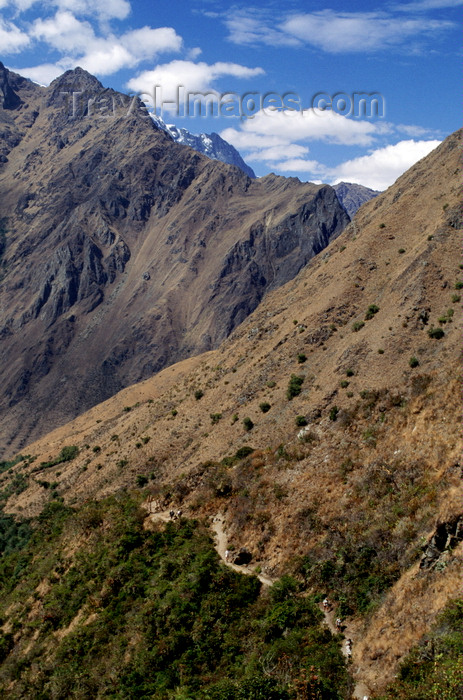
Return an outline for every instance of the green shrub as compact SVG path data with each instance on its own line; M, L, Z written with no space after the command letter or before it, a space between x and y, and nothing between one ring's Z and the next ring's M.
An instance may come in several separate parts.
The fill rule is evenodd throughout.
M97 445L93 447L93 452L95 453L99 453L101 451L101 447Z
M211 415L210 413L211 423L214 424L215 424L219 422L222 417L222 413L212 413Z
M401 248L398 250L399 254L402 254L406 252L404 248Z
M333 406L330 410L329 417L331 421L336 421L338 416L339 410L337 406Z
M350 377L354 376L354 371L351 369L347 369L346 372L346 376Z
M455 289L458 290L463 288L463 281L457 281L455 284Z
M39 469L43 469L52 467L72 460L79 455L79 447L72 445L70 446L66 446L62 448L59 454L55 459L48 462L41 462Z
M263 402L259 404L259 407L262 412L262 413L266 413L270 410L271 406L271 404L267 402Z
M138 475L136 481L138 487L143 487L147 485L148 483L148 477L147 477L144 475Z
M178 415L178 410L176 409L172 409L171 414L174 418L175 417Z
M419 365L420 364L418 359L414 356L412 356L409 361L409 366L412 368L418 367Z
M286 395L288 400L291 400L302 392L302 385L304 381L304 377L292 374L288 384Z
M349 386L349 382L346 380L342 380L340 383L341 388L347 388Z
M204 392L200 389L199 389L194 392L194 397L196 400L200 400L204 395Z
M433 327L428 330L428 334L430 338L437 339L441 339L445 334L444 330L441 328L433 328Z
M302 364L306 362L307 358L308 357L304 354L306 353L299 353L297 356L297 360L299 364Z
M363 321L357 321L352 324L352 328L353 332L357 332L363 328L365 324L364 323Z
M297 426L302 427L308 425L308 422L305 416L301 415L297 416L296 415L295 422Z
M369 305L365 316L365 320L371 320L374 316L379 311L379 307L374 304L370 304L372 305Z
M245 445L238 449L236 453L235 454L236 459L241 460L245 458L254 452L254 448Z
M245 417L243 420L243 425L246 431L249 431L253 429L254 425L254 424L250 417Z

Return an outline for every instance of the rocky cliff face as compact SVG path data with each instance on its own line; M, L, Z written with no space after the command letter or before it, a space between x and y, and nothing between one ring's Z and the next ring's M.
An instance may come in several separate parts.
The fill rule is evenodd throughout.
M0 287L1 431L7 451L19 448L23 443L131 384L182 358L214 347L255 308L267 291L291 279L309 259L342 232L349 219L331 188L272 176L252 181L239 169L208 159L191 149L179 145L157 127L140 102L104 88L98 80L81 69L67 72L44 89L0 67L0 82L4 108L0 108L0 210L2 250Z
M365 186L353 183L341 182L333 186L339 200L351 218L353 217L358 210L364 203L377 196L381 193Z
M203 133L196 135L184 128L180 128L174 125L166 125L160 117L154 117L154 122L172 136L173 140L180 144L188 146L212 159L218 160L224 163L236 166L251 178L256 178L255 174L252 168L246 164L238 151L230 144L214 132L210 134Z

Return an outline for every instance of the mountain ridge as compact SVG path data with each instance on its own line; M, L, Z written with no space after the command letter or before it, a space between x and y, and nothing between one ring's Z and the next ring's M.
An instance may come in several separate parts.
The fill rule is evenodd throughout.
M179 509L188 517L206 520L220 513L232 546L249 550L253 566L273 577L291 573L307 596L329 597L339 616L348 620L353 640L351 673L375 696L381 695L413 645L421 643L447 602L461 596L463 539L461 497L461 366L457 314L461 307L461 130L447 138L435 151L412 167L388 190L363 206L347 228L283 287L272 290L216 350L186 360L121 393L31 445L27 454L4 478L10 494L6 504L7 513L37 515L57 497L72 505L144 486L146 498L157 500L164 510ZM75 448L72 459L58 462L64 448ZM270 192L279 186L278 177L270 176L265 184Z
M189 355L213 348L247 316L269 290L291 279L311 258L337 236L349 221L332 188L271 176L253 181L238 169L210 159L178 143L156 126L142 102L106 88L82 68L66 72L45 89L2 69L20 98L16 109L0 110L0 218L4 223L6 245L2 257L0 340L3 371L1 425L6 447L11 450L123 388ZM55 396L54 406L48 407L50 393Z

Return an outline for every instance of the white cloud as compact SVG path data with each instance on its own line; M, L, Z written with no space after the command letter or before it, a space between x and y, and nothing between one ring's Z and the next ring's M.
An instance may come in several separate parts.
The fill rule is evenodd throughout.
M28 46L31 39L14 24L0 18L0 46L1 53L5 55L17 53Z
M182 47L182 39L172 27L151 28L147 26L143 28L127 32L121 36L121 43L139 60L143 60L152 59L156 54L167 52L178 52Z
M255 46L261 44L276 47L280 46L297 47L308 45L329 53L373 52L400 48L409 51L416 51L416 43L426 38L434 39L436 32L447 30L455 26L454 22L427 18L422 16L398 17L388 11L358 12L344 12L328 9L312 12L288 14L284 17L271 11L256 8L238 9L234 8L221 16L229 32L228 39L234 43L241 45ZM455 6L458 0L419 0L393 9L425 10L430 8Z
M84 51L93 45L96 41L95 33L89 22L78 20L70 11L58 11L54 17L44 20L38 19L34 22L31 33L32 37L45 42L50 46L64 52L79 52Z
M435 9L441 9L461 6L463 4L463 0L418 0L417 2L401 3L394 6L394 9L401 11L423 11Z
M35 66L17 69L11 69L23 76L43 86L49 85L54 79L63 73L66 67L56 64L47 63Z
M287 158L301 158L307 155L309 151L308 147L297 144L284 144L273 146L256 151L251 156L254 161L267 161L281 160Z
M174 60L169 63L158 65L154 70L144 71L139 75L128 82L127 87L137 93L153 94L155 86L160 86L162 90L162 102L175 101L177 97L177 90L179 86L183 86L186 92L193 93L215 92L214 83L219 79L226 76L242 78L250 78L264 73L262 68L251 68L233 63L218 62L213 64L202 62L197 63L184 60Z
M255 114L253 118L245 120L240 128L242 132L255 136L278 137L288 143L304 140L319 140L331 143L347 145L370 145L378 134L390 131L390 125L381 123L350 119L331 110L320 111L312 109L307 109L302 111L286 111L272 112L261 110Z
M345 181L362 184L377 190L383 190L390 186L402 174L419 160L427 155L441 143L437 140L423 141L405 140L396 144L377 149L368 155L347 161L333 169L325 171L331 175L333 185L341 181Z
M93 27L89 21L78 19L70 10L59 10L53 17L36 20L32 25L31 36L38 41L42 41L62 54L56 65L68 68L78 65L93 73L100 75L112 74L125 67L134 67L144 60L152 60L160 53L181 51L183 39L170 27L151 28L147 26L116 36L110 32L104 36L97 36Z
M129 0L106 0L103 2L97 2L94 0L48 0L46 4L56 8L61 11L70 11L74 14L92 16L94 16L104 21L112 19L117 19L122 20L127 18L131 11L131 6ZM20 12L26 11L34 5L39 3L43 5L43 0L12 0L9 2L4 0L0 0L0 7L10 4Z
M316 160L306 160L299 158L292 158L269 165L273 169L282 172L297 172L324 173L327 169Z
M286 33L275 27L275 23L269 14L265 10L254 8L246 9L234 9L228 13L225 18L225 24L229 31L229 40L240 45L253 45L261 43L273 46L297 46L301 45L301 41L297 38Z
M452 22L442 20L395 18L384 13L374 12L365 13L359 12L335 12L331 10L323 10L318 12L295 15L285 21L282 27L285 32L298 39L329 53L360 52L383 50L393 48L421 35L431 35L440 30L447 29L453 26Z

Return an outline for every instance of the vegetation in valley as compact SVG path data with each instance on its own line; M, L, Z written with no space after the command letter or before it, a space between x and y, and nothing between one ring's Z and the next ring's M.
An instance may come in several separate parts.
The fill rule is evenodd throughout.
M457 700L463 696L463 600L459 599L448 603L446 607L439 616L431 632L422 639L420 644L413 649L400 667L397 679L378 700L447 700Z
M284 577L264 593L257 578L234 573L221 563L202 524L184 519L170 523L156 531L144 528L145 513L139 506L140 497L120 493L99 502L89 502L75 510L56 500L49 503L34 523L31 538L15 551L5 552L0 561L0 576L2 632L0 638L0 693L11 698L162 698L218 700L245 698L284 700L313 697L332 700L350 697L350 681L336 638L320 625L321 614L311 598L300 596L299 585L292 577Z

